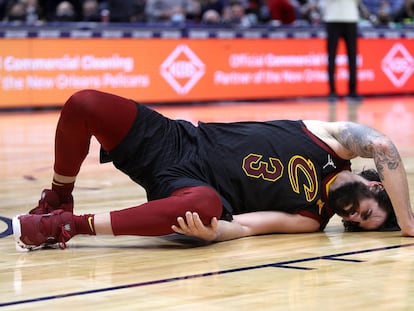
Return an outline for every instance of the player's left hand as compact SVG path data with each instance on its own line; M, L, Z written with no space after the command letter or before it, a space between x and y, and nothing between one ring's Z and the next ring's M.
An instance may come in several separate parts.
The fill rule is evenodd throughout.
M213 217L209 225L204 225L199 217L198 213L194 212L189 212L189 211L185 213L185 218L179 216L177 219L178 226L173 224L171 228L174 232L201 239L207 241L211 241L215 240L218 234L218 221L216 217Z

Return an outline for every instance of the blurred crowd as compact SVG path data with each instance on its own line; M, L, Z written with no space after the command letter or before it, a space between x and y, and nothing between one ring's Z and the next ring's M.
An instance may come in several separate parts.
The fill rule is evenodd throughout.
M15 24L38 25L55 22L86 22L119 23L160 23L193 25L228 25L246 27L263 24L282 25L306 24L313 25L323 22L324 2L333 0L196 0L75 0L69 1L47 0L0 0L0 21L9 24ZM413 24L414 20L414 0L361 0L360 11L361 20L372 25Z

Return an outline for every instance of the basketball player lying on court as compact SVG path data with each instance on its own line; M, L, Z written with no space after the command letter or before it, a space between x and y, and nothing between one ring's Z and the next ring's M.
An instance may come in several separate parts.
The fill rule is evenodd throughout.
M54 173L51 188L43 191L38 206L26 214L13 217L13 228L16 241L22 248L31 249L48 244L56 244L64 248L68 240L78 234L95 235L99 234L157 236L176 232L211 241L222 241L253 235L277 233L301 233L322 231L335 212L348 224L361 230L401 229L404 235L414 236L414 220L411 208L406 173L398 151L389 138L369 127L348 122L300 121L279 120L266 122L200 123L196 126L186 121L172 120L138 103L115 95L92 90L84 90L71 95L62 109L56 132ZM95 136L101 145L101 162L112 161L114 165L147 191L148 202L141 205L99 214L74 215L72 191L82 163L88 153L91 136ZM366 171L359 175L350 172L350 159L357 157L372 157L378 170Z

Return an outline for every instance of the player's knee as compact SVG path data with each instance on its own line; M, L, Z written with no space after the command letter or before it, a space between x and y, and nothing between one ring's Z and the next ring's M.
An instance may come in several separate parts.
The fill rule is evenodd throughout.
M62 113L69 114L73 114L79 117L85 114L90 112L91 108L93 108L94 104L96 101L96 97L98 96L99 92L95 90L91 90L85 89L87 90L82 90L78 91L71 95L64 105Z
M212 217L220 218L222 211L222 203L219 194L213 188L206 186L198 186L196 187L189 187L183 188L175 192L174 195L183 196L181 197L185 198L188 211L197 212L204 224L209 224Z
M209 223L212 217L216 217L220 218L222 211L222 205L221 200L219 195L213 188L209 187L196 187L194 196L195 195L197 200L197 204L199 212L201 219L205 218L205 220Z

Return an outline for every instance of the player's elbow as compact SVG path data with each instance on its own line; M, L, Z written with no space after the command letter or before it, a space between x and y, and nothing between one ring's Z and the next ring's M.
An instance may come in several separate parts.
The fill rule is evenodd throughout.
M388 137L384 136L379 138L374 142L373 152L374 154L374 158L377 157L384 158L382 159L400 160L399 152L398 151L394 143Z

